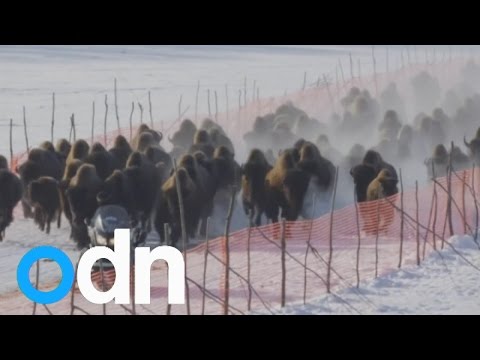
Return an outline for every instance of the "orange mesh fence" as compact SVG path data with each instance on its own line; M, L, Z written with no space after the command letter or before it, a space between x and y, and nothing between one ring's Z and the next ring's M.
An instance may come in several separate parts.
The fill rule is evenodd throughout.
M478 169L453 172L449 178L438 179L417 191L410 189L390 198L368 203L353 204L316 219L287 222L284 229L281 223L240 230L229 235L229 247L230 269L226 268L226 239L221 237L202 244L186 252L187 305L171 305L171 314L222 314L225 306L225 293L229 294L228 312L232 314L244 314L250 310L272 312L281 305L282 277L286 278L286 304L300 303L326 293L329 288L332 293L347 287L355 288L358 282L368 280L402 266L417 263L430 253L450 245L446 240L453 234L477 233L478 224L478 194L480 175ZM330 90L323 88L310 89L281 98L259 100L234 113L217 115L217 120L230 134L249 130L256 115L272 111L287 99L308 112L317 113L335 104L350 86L361 83L363 88L381 88L394 77L400 82L408 78L402 73L353 80L334 93L335 85ZM165 263L157 262L151 268L151 304L122 306L107 303L106 314L167 314L167 268ZM55 304L45 307L37 306L37 314L65 314L74 313L103 314L103 307L88 303L75 286L70 296ZM32 313L32 304L18 292L0 296L0 313ZM446 72L441 66L431 70L448 81L462 63L451 63ZM104 280L108 287L115 281L114 270L104 272ZM282 274L282 233L286 239L285 260L285 272ZM101 273L94 273L92 278L101 289ZM108 134L107 141L111 142L118 132ZM42 284L42 289L54 288L54 284ZM343 303L353 313L359 312L349 304ZM410 68L404 71L414 74L420 69ZM367 297L357 294L363 301L368 302ZM227 275L229 279L229 289L225 288ZM104 140L102 134L97 140Z

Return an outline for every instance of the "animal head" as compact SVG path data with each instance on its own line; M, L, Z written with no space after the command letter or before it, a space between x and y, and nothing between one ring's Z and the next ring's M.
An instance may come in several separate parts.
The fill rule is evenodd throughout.
M379 165L383 160L380 154L376 151L372 150L368 150L363 159L363 164L368 165L375 167Z
M180 126L180 130L181 132L194 133L197 131L196 125L189 119L184 119L186 120L183 120Z
M199 130L195 133L194 140L194 144L203 144L210 143L210 137L209 133L205 130Z
M2 169L6 169L10 168L8 166L8 162L6 158L2 155L0 155L0 170Z
M119 135L115 138L114 147L114 148L123 149L131 151L131 149L130 145L125 137L121 135Z
M89 152L89 148L90 148L88 144L85 140L80 139L75 142L68 156L70 161L74 159L84 160L87 156Z
M302 147L300 151L300 159L298 159L302 162L307 161L317 161L322 158L319 150L315 144L308 142L306 142Z
M72 178L70 185L72 186L82 187L89 183L93 179L98 179L97 174L95 166L94 166L90 164L82 164L78 169L76 174L74 178Z
M69 180L73 178L76 174L78 170L83 163L81 160L75 159L74 160L67 164L65 170L63 178L63 180Z
M97 153L102 153L106 152L106 150L104 146L98 142L95 142L90 149L90 154Z
M53 142L48 141L44 141L40 146L40 148L48 151L55 152L55 149L52 143Z
M267 123L264 118L259 116L259 117L256 118L254 122L253 129L254 132L257 133L261 134L267 131L268 129Z
M397 189L398 180L390 171L386 169L382 169L379 174L378 173L377 179L381 184L382 185L384 194L388 197L398 193L398 187Z
M106 205L112 205L116 204L121 205L124 176L120 170L116 170L106 179L97 195L97 201L101 206Z
M362 164L354 167L350 170L350 175L352 176L355 186L355 190L357 197L357 201L360 202L366 201L367 197L367 189L371 182L375 179L376 175L375 168L369 165Z
M136 151L131 153L127 161L126 168L137 167L141 167L143 163L142 155L140 152Z
M149 132L145 132L141 133L138 139L138 143L137 150L140 152L145 152L147 148L151 146L155 146L157 144L155 140L153 135Z
M222 146L217 147L214 152L214 158L222 158L230 160L233 160L234 156L227 147L222 145Z
M261 150L257 149L252 149L247 159L247 163L256 163L264 165L267 165L268 163L264 154Z
M433 153L433 158L436 159L446 159L448 158L448 154L447 150L443 144L440 144L436 146Z
M205 118L202 122L200 128L200 129L208 131L211 129L220 127L213 121L213 120L209 118Z
M67 157L72 147L70 143L70 142L65 139L61 139L57 141L57 142L55 150L62 155L66 157Z

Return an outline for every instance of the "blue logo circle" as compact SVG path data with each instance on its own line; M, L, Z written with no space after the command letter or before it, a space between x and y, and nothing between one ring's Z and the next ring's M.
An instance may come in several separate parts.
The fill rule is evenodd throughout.
M70 292L74 279L74 267L67 255L59 249L51 246L41 246L31 250L23 256L17 268L17 280L19 288L24 294L28 298L32 301L41 304L50 304L55 303L63 299ZM56 262L60 267L62 274L62 278L57 288L48 292L38 291L31 283L29 277L29 272L32 265L40 259L50 259Z

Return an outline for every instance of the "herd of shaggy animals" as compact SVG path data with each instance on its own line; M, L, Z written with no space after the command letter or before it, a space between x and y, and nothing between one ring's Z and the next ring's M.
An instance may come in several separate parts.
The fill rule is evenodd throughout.
M132 227L139 226L147 230L155 229L159 235L161 243L165 242L165 224L169 224L171 244L176 245L182 233L178 190L183 200L185 226L188 237L205 236L208 218L212 216L214 207L227 209L234 189L239 189L237 205L243 207L246 219L254 226L283 219L290 221L313 216L306 206L313 193L320 202L329 203L335 183L346 192L350 188L359 203L377 200L398 193L398 168L408 168L407 164L420 164L428 178L445 175L450 165L456 170L471 168L474 163L480 164L480 132L478 118L480 114L480 97L471 86L463 83L442 93L438 81L427 72L422 72L411 80L412 111L417 114L411 122L408 118L406 102L393 83L383 90L378 98L373 98L368 91L353 87L341 101L342 113L331 115L329 122L319 122L289 102L279 107L275 112L256 118L252 130L233 142L218 123L206 118L198 127L188 119L183 120L177 132L167 139L170 144L166 145L162 134L142 123L130 142L120 134L109 150L99 143L89 144L81 138L73 143L61 138L55 145L48 141L31 150L26 161L11 172L6 158L0 155L0 241L4 236L7 228L13 221L13 210L21 202L25 218L32 218L42 231L49 233L52 221L60 226L63 213L70 226L70 236L80 249L90 246L88 224L98 208L104 205L120 205L128 211ZM464 78L479 79L480 68L472 62L463 69ZM237 160L234 142L247 155L243 161ZM459 146L452 144L459 139L463 140Z

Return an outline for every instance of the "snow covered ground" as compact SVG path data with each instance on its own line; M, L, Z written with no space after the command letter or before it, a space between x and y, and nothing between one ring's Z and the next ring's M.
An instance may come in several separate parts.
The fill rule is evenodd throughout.
M413 314L419 315L436 314L480 314L480 250L470 236L457 237L448 240L454 249L447 246L444 250L432 254L424 261L420 267L412 266L391 273L366 283L362 283L359 289L355 288L349 288L332 295L325 295L305 305L290 305L281 310L277 310L277 314L300 315L345 314L382 314L386 315Z

